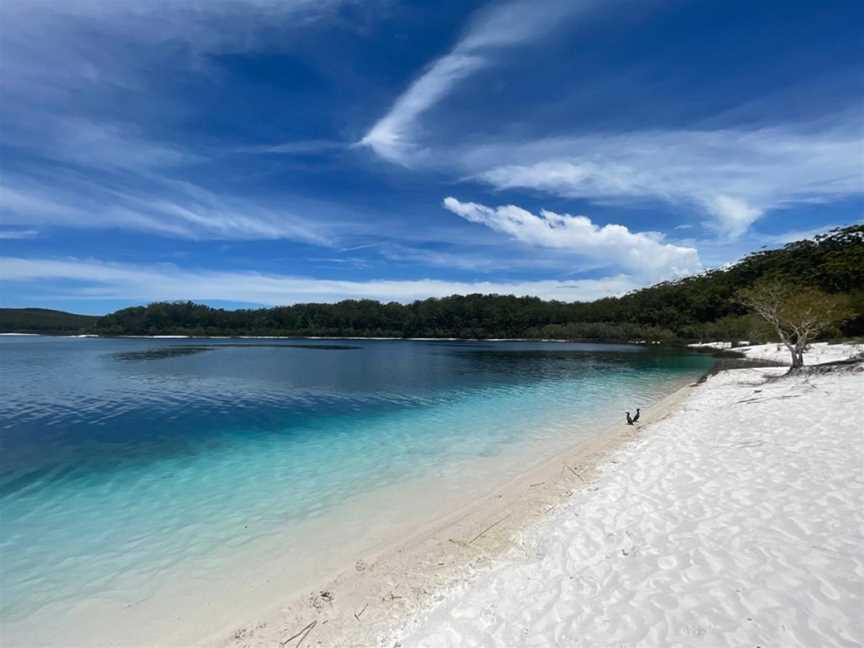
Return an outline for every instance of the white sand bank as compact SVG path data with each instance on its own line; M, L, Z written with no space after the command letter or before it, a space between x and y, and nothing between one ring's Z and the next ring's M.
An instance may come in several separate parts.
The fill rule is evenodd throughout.
M837 344L832 344L825 342L813 343L804 354L805 365L812 365L843 360L864 352L864 345L843 343ZM764 344L749 346L738 347L733 350L744 354L749 358L791 364L791 354L783 344Z
M791 355L787 348L782 344L775 343L758 345L746 345L734 347L731 342L708 342L688 344L692 348L708 348L720 350L732 350L743 354L747 357L752 359L791 364ZM864 352L864 345L860 344L818 342L810 345L805 353L805 365L810 365L843 360Z
M638 440L618 451L603 467L600 478L562 504L555 512L523 533L516 548L444 595L440 605L417 613L380 640L380 645L424 646L864 646L864 436L860 419L864 372L797 376L766 382L765 376L785 373L779 368L735 370L721 373L694 390L679 412L643 430ZM820 359L832 356L818 347Z

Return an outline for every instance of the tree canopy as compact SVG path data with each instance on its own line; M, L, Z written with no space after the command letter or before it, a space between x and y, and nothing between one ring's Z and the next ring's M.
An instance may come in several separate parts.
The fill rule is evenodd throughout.
M112 335L135 334L341 336L497 338L507 337L620 340L733 340L747 338L755 331L752 315L736 295L761 280L773 280L797 286L808 286L830 295L844 294L854 314L841 325L843 335L864 335L864 225L853 225L807 240L791 243L779 249L757 251L732 266L634 291L621 297L570 303L504 295L471 295L419 300L409 304L383 303L371 300L347 300L332 304L310 303L259 309L226 310L188 302L165 302L123 309L103 317L82 331Z
M842 293L830 294L816 288L796 285L790 282L767 278L758 280L752 287L739 290L739 297L743 304L755 312L773 331L790 352L792 357L791 369L794 370L804 366L803 355L809 343L818 335L852 317L854 313L849 304L848 296Z
M36 308L9 308L0 310L0 332L16 332L50 334L72 334L81 332L94 326L99 318L95 316L73 314L55 310Z

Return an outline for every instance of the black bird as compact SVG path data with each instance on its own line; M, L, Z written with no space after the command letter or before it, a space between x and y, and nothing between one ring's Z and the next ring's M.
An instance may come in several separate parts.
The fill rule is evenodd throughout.
M637 408L636 411L635 415L632 419L632 423L634 424L639 421L640 415L640 408Z
M630 411L625 411L626 416L626 420L628 425L633 425L635 421L636 420L631 417Z

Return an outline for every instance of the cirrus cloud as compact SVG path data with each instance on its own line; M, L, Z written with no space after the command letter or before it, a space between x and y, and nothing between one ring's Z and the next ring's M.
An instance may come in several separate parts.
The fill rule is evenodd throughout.
M495 51L519 45L537 38L559 26L562 20L591 9L597 4L594 0L549 0L540 8L531 0L512 0L501 4L494 3L476 14L461 38L450 52L434 61L396 100L390 110L372 126L358 144L370 147L378 155L392 162L410 164L419 152L416 147L417 121L420 116L449 94L455 85L480 70L492 64Z
M533 189L565 197L607 201L659 200L676 204L710 217L712 226L722 235L732 238L740 236L765 212L792 204L824 202L863 192L861 158L864 153L857 120L845 113L824 122L807 126L747 130L733 129L710 131L653 131L551 138L531 142L482 146L463 152L466 167L474 177L498 189ZM511 164L499 164L500 159L517 160Z
M641 285L628 276L618 275L600 279L516 281L487 281L465 282L430 279L398 280L382 279L360 280L335 280L254 272L180 268L172 264L140 264L114 263L93 259L44 259L0 257L0 286L14 284L30 286L26 294L37 304L45 295L62 290L62 299L104 301L129 300L142 302L165 300L227 301L269 305L279 305L303 302L332 302L352 298L365 298L389 301L409 302L430 297L444 297L455 294L491 293L530 296L567 301L586 301L625 293Z

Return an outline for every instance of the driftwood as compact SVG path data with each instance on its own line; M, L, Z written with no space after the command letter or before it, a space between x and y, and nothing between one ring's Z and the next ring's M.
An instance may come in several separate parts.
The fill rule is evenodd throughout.
M360 616L365 612L368 607L368 602L359 613L355 612L354 615L355 619L359 622L360 620Z
M285 646L296 638L301 637L300 638L295 648L299 648L308 635L317 624L317 619L308 624L303 628L299 631L290 637L280 642L280 646Z
M582 476L580 472L576 470L572 467L568 465L567 468L577 477L581 480L581 481L586 482L585 478Z
M472 544L490 530L498 525L505 520L511 516L508 514L496 522L487 527L468 542L469 545Z

